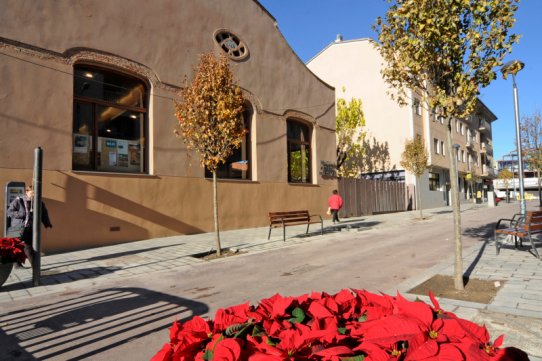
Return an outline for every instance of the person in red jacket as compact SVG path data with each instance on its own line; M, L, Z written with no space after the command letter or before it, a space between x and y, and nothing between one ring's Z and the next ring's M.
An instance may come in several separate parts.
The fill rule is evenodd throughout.
M333 224L340 222L338 215L339 210L342 208L343 204L343 200L341 196L339 195L337 190L333 190L331 195L328 200L328 205L332 214Z

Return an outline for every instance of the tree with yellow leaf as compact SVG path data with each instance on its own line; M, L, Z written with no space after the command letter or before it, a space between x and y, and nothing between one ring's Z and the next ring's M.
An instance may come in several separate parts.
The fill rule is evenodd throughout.
M512 178L513 180L514 175L510 170L506 169L502 169L498 174L498 179L502 180L505 186L506 192L506 202L508 203L510 202L509 195L509 183Z
M221 250L218 214L217 168L240 146L245 135L245 129L242 117L244 100L241 89L235 84L228 60L223 54L218 59L211 53L201 54L199 63L194 71L195 75L191 84L180 91L181 101L175 102L176 116L178 120L179 129L184 141L189 149L193 149L201 156L201 164L213 174L213 207L217 254L221 256Z
M428 164L428 153L423 140L420 136L416 136L414 139L406 141L404 150L402 154L400 163L402 167L414 175L416 179L416 187L417 203L420 213L420 219L423 219L423 211L420 186L420 178L424 173Z
M358 177L361 173L361 160L363 152L362 143L365 136L363 129L365 125L365 120L361 100L357 98L353 98L348 102L342 98L336 100L336 124L337 146L337 171L339 177L348 177L353 178ZM342 88L343 92L345 92L345 88Z
M384 78L393 89L393 97L400 105L412 104L413 91L421 93L426 109L435 112L446 120L446 140L447 154L453 155L451 119L465 119L473 113L480 88L488 85L496 76L494 69L502 64L502 60L519 37L509 32L515 21L514 15L517 7L518 0L388 0L392 4L383 18L378 18L374 27L378 35L380 52L385 62L385 67L382 73ZM449 162L454 220L455 247L454 285L457 290L464 290L461 232L457 170L452 155Z

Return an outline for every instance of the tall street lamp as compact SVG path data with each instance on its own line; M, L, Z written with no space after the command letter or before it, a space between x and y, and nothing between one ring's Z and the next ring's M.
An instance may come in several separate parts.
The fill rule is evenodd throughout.
M520 128L519 114L518 93L517 86L515 80L515 76L520 70L524 68L525 64L518 60L512 60L502 66L501 71L505 80L510 73L512 75L513 85L514 107L515 118L516 136L517 149L518 165L520 196L520 211L522 215L526 215L526 206L524 194L524 178L523 165L522 152Z
M457 192L459 195L459 172L458 165L459 151L460 145L458 144L453 144L452 147L455 151L455 158L454 162L456 170L456 174L457 176L455 180L453 180L457 185L456 190L457 188ZM460 204L457 206L460 207Z

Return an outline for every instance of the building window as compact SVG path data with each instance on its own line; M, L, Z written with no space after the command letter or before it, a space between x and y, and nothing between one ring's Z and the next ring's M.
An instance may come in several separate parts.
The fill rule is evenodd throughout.
M287 144L288 176L288 181L295 183L311 183L311 131L308 125L295 120L287 120Z
M245 44L240 38L240 37L225 29L220 29L214 32L214 38L218 46L233 60L239 61L243 60L247 58L249 54L248 48Z
M73 170L84 170L110 172L137 173L144 173L146 169L146 158L145 140L147 117L146 99L147 95L146 85L139 79L115 72L86 65L76 65L74 69L73 147L72 152L72 164Z
M431 191L435 191L439 190L440 186L439 174L437 173L429 172L429 188Z
M251 179L251 123L253 115L253 108L248 104L246 104L242 115L244 121L246 134L242 143L225 162L226 163L220 165L217 169L217 178L228 179L238 179L247 180ZM209 178L213 175L206 167L205 172L205 176Z
M457 119L456 121L456 132L459 133L460 131L460 123Z
M440 144L439 140L435 138L434 141L434 146L435 152L436 154L440 154Z
M460 131L461 135L464 135L465 133L465 128L463 123L461 123L460 126Z
M442 155L445 156L446 152L445 153L444 141L440 141L440 146L442 151Z

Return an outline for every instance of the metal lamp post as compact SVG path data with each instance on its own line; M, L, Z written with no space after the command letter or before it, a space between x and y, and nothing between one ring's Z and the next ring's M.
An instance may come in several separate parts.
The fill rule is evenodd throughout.
M452 181L457 182L457 192L459 195L459 174L458 163L459 151L460 145L458 144L453 144L452 147L455 151L455 160L454 160L456 171L457 178L454 180ZM458 206L460 206L459 204Z
M504 79L506 79L508 74L512 74L513 85L514 107L515 118L516 136L517 149L519 185L520 195L520 211L522 215L526 215L526 204L524 194L524 176L523 167L522 150L520 128L519 113L518 92L515 80L515 76L520 70L524 68L525 64L518 60L512 60L504 65L501 69Z

